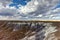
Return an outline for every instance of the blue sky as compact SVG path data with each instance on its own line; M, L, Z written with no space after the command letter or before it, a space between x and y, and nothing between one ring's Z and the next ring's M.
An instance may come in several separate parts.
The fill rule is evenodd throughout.
M56 8L60 8L60 2L56 7Z
M24 6L30 1L32 0L12 0L13 4L12 2L9 6L12 6L10 7L15 6L16 8L20 8L17 6L20 5ZM60 8L60 3L58 3L56 7L56 8Z
M17 6L20 5L24 6L30 1L32 0L13 0L12 2L14 3L12 3L8 6L12 6L10 7L15 6L16 8L20 8Z

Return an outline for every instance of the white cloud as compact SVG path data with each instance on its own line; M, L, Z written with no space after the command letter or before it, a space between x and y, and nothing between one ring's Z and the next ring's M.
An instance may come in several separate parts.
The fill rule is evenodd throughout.
M56 9L48 11L45 16L49 15L48 16L47 20L49 18L52 19L59 19L60 17L60 8L56 8Z
M54 8L55 8L59 1L60 0L31 0L33 1L29 2L26 6L22 7L19 11L22 13L26 15L31 15L35 14L35 16L37 16L41 14L44 15L48 12L52 10Z
M10 14L17 17L16 18L18 18L21 17L22 18L24 17L25 18L26 17L26 18L29 18L29 17L42 17L42 18L47 17L47 20L49 17L51 18L52 16L57 16L58 14L57 13L59 13L59 11L60 9L57 10L56 8L55 10L51 10L54 9L56 6L58 4L59 0L31 0L31 1L27 3L27 5L26 6L19 7L19 9L16 9L15 7L10 7L8 5L11 3L12 0L3 0L4 1L0 0L0 15L1 13L5 14L5 13L8 13ZM6 6L5 8L4 6ZM18 14L18 12L20 13ZM56 13L57 15L55 15ZM4 9L4 10L3 9ZM53 15L54 14L54 15ZM51 16L51 17L50 16Z
M12 7L6 6L7 7L1 6L0 7L0 20L7 20L16 19L20 17L21 16L16 15L18 14L18 9L14 8L16 7Z
M57 12L60 13L60 8L57 8L53 10L53 12Z
M33 0L29 2L29 4L28 2L26 6L20 7L20 10L19 11L25 14L29 14L28 13L36 11L37 9L38 4L39 4L37 0Z
M12 14L13 15L18 13L18 10L14 8L6 7L0 9L0 14L4 14L2 15L7 14Z
M0 4L1 2L3 6L9 5L10 4L12 0L0 0Z

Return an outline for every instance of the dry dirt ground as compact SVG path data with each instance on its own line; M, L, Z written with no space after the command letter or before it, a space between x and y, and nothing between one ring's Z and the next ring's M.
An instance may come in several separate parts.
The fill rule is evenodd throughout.
M54 26L58 26L57 27L56 29L58 30L54 33L57 39L58 40L60 40L60 23L59 22L57 23L53 23Z
M17 25L12 24L12 25L9 24L8 26L8 22L3 22L3 21L2 22L0 21L0 40L18 40L24 38L25 36L27 36L27 35L31 36L34 35L35 33L31 34L32 31L28 29L29 27L28 28L23 27L24 28L16 31L13 31L14 27ZM47 36L47 39L44 40L60 40L60 23L58 23L56 22L51 25L56 26L57 31L51 34L54 34L54 35L56 39L48 39L49 36ZM28 40L27 38L26 40ZM26 35L26 34L28 34ZM28 31L29 31L29 32ZM27 32L28 32L28 33ZM30 34L30 35L29 34ZM23 40L24 40L24 39Z

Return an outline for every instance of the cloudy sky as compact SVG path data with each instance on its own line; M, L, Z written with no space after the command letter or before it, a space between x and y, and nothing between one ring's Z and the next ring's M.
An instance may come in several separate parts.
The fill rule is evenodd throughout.
M46 20L53 20L57 19L55 20L60 20L60 0L0 0L0 20L13 20L11 19L16 20L43 20L41 19Z

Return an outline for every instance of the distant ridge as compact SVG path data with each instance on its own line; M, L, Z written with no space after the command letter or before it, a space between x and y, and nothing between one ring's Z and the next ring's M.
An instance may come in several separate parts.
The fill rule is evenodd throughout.
M60 22L60 20L0 20L0 21L4 21L15 22Z

